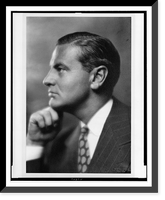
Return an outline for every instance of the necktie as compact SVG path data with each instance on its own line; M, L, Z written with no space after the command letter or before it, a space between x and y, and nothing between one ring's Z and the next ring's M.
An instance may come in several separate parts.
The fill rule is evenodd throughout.
M85 126L81 128L81 134L80 132L79 142L78 157L78 172L83 173L85 173L87 170L88 166L90 163L90 155L88 142L87 138L89 130L86 126Z

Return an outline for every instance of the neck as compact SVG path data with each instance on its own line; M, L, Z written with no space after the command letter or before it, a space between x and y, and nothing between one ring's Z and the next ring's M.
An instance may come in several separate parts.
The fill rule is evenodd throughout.
M79 106L79 108L74 110L70 111L70 113L77 117L77 118L86 124L87 124L94 114L110 99L106 97L105 98L101 97L103 98L97 98L89 99L85 104L84 102L83 106Z

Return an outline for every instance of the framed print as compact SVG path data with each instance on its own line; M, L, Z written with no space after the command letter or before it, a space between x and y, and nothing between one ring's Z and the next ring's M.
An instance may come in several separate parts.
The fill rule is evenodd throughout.
M157 24L158 4L156 0L152 5L142 6L57 7L6 7L6 38L7 99L6 160L6 166L4 184L1 192L27 192L78 193L82 192L89 193L142 192L158 192L158 172L157 149L158 145L157 108Z

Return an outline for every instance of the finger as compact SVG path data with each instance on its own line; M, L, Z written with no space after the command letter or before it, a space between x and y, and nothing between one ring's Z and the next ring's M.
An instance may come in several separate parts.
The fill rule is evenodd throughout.
M49 110L50 111L53 122L53 127L57 129L60 129L62 125L63 114L61 111L60 113L56 111L50 107Z
M52 140L54 138L56 138L54 137L58 134L55 134L51 132L51 133L44 134L40 134L40 136L39 140L44 141L48 140Z
M38 113L36 113L32 115L29 122L30 122L31 129L32 128L38 128L35 126L38 126L40 128L44 128L45 126L45 122L43 116Z
M41 111L38 113L42 116L45 123L45 126L50 126L54 123L53 122L50 112L46 109Z
M59 121L60 120L59 117L58 113L50 107L49 110L52 120L53 124Z

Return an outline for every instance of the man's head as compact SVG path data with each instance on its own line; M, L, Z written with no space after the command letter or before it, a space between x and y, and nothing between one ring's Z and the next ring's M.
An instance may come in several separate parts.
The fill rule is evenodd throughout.
M119 55L117 51L111 42L107 39L97 35L85 32L78 32L69 34L61 38L57 41L56 47L52 55L50 63L51 68L48 74L44 80L45 85L49 86L49 95L51 99L49 103L50 106L56 108L64 108L64 110L70 108L76 108L76 106L82 107L81 106L85 107L88 103L90 97L94 97L95 93L100 99L103 96L111 96L113 89L119 77L120 71L120 60Z
M87 72L91 72L94 68L96 68L100 66L104 66L108 69L108 74L105 81L104 82L103 86L106 88L109 93L112 93L113 89L117 82L120 74L120 57L117 50L109 39L102 37L98 35L86 32L76 32L74 33L68 34L62 37L57 41L57 45L61 45L66 44L74 45L80 47L81 51L79 57L78 55L78 60L80 61L84 68ZM102 87L101 90L103 89Z

